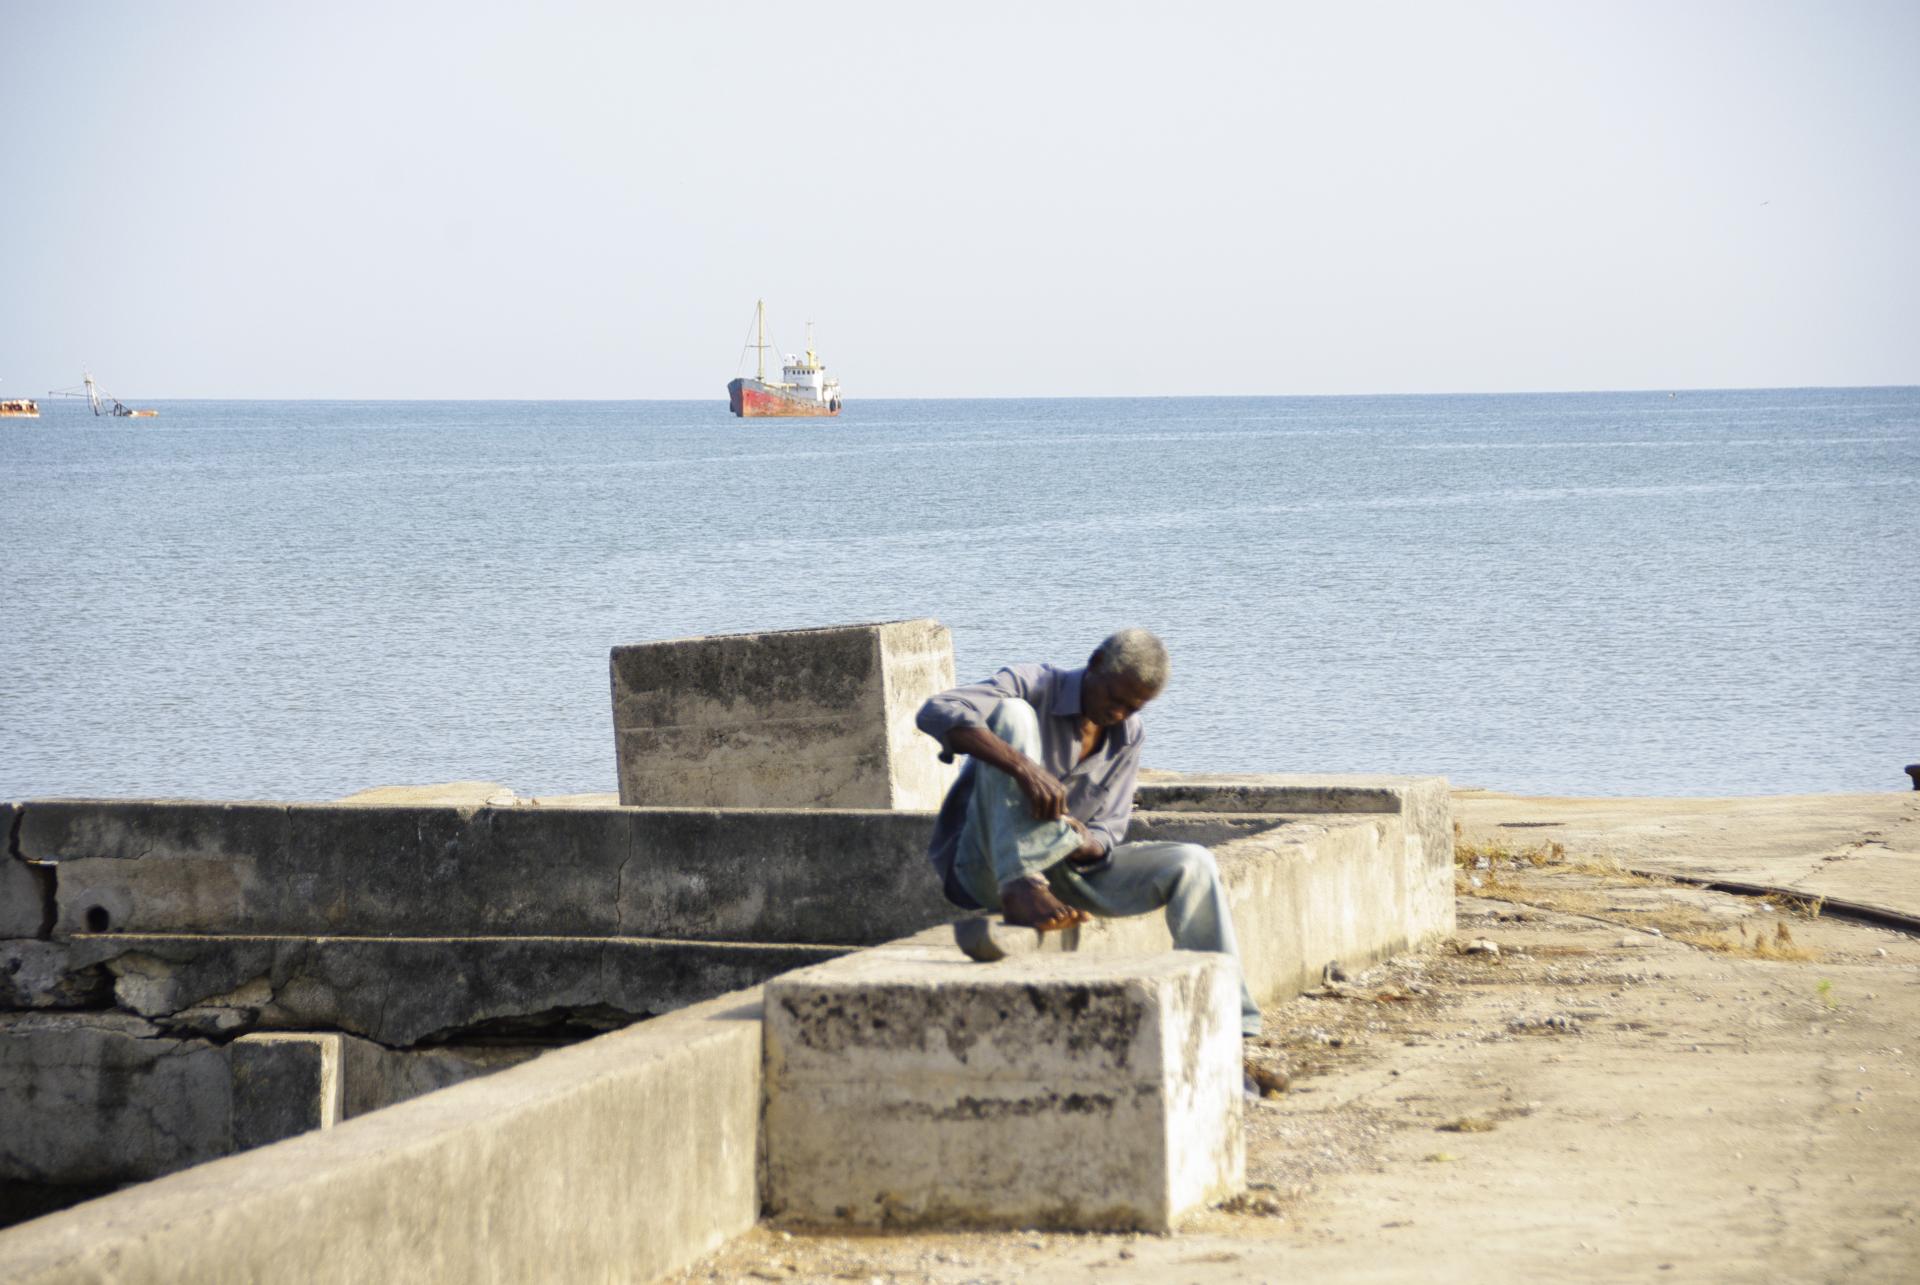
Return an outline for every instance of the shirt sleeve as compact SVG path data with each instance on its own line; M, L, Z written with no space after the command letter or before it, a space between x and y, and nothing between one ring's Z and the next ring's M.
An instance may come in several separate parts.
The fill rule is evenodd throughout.
M988 716L1000 701L1011 698L1031 701L1043 671L1039 665L1015 665L1002 668L989 679L949 690L926 700L916 716L918 728L940 743L942 762L952 762L956 752L950 742L951 733L963 727L985 727Z
M1093 816L1084 820L1089 832L1103 844L1109 856L1116 845L1123 841L1129 824L1141 758L1144 730L1137 733L1118 758L1112 769L1099 806Z

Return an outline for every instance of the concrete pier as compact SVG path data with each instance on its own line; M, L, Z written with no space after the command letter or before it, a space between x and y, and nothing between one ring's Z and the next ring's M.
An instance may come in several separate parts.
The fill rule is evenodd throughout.
M1237 990L1222 957L1173 953L1159 916L1089 924L1073 957L1047 952L989 966L963 962L923 850L951 770L911 725L921 698L953 682L945 629L926 621L617 649L611 667L623 806L521 807L508 795L457 805L31 800L0 807L0 1179L70 1185L159 1179L0 1233L0 1276L21 1280L648 1279L699 1256L770 1209L796 1219L864 1226L965 1224L1164 1228L1240 1181ZM1139 789L1133 836L1212 846L1238 927L1249 986L1267 1000L1317 980L1326 963L1363 964L1451 929L1451 835L1444 782L1426 778L1150 777Z

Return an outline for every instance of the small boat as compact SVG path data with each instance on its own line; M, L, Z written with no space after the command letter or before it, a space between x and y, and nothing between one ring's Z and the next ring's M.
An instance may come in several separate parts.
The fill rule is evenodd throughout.
M135 418L156 417L158 410L130 408L98 386L89 372L83 370L83 386L76 388L51 390L50 396L86 397L95 416L109 416Z
M738 417L789 417L838 416L842 406L838 380L828 376L813 347L812 326L809 322L805 357L786 356L780 382L766 381L764 300L756 303L756 341L753 346L758 350L757 375L753 378L738 377L728 384L729 410Z
M38 418L40 414L37 404L32 399L0 399L0 418Z

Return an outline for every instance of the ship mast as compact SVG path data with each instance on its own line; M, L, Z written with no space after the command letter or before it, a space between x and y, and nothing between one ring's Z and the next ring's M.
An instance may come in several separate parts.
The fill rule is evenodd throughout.
M758 382L765 384L765 369L764 354L766 349L764 330L764 299L757 300L756 309L756 344L758 361L757 374Z

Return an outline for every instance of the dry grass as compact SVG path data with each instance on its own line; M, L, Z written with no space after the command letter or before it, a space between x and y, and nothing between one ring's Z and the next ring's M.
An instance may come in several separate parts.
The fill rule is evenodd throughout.
M1494 1121L1480 1117L1463 1117L1437 1126L1437 1131L1457 1133L1480 1133L1491 1132L1497 1127Z
M1722 933L1674 934L1675 939L1711 952L1784 962L1811 962L1821 958L1820 952L1795 942L1787 922L1775 919L1770 933L1763 924L1750 933L1744 924L1737 925L1738 935L1737 940Z

